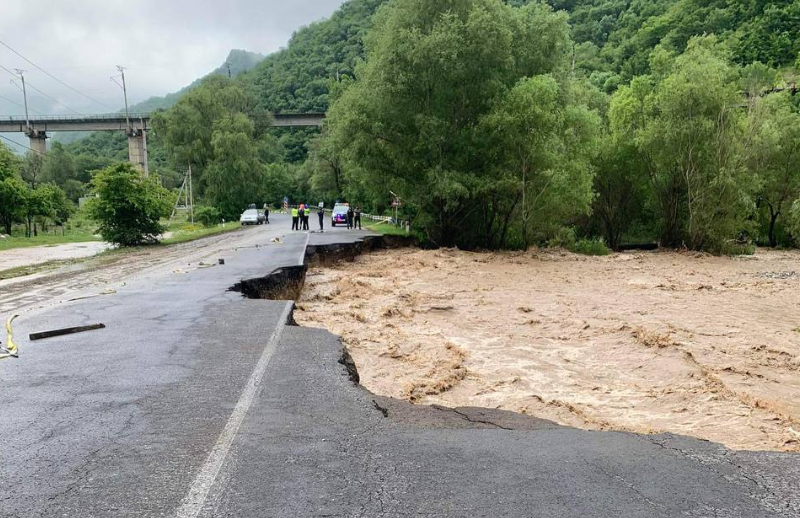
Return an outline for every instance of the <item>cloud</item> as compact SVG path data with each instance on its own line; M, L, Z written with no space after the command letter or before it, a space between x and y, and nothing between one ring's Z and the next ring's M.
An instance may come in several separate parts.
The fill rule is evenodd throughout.
M126 66L130 103L177 90L218 67L233 47L268 54L286 45L293 32L300 27L329 16L343 0L139 0L135 2L116 0L39 0L35 2L5 2L0 20L0 39L35 63L71 86L102 103L117 108L122 106L122 92L110 80L117 64ZM71 113L69 109L84 113L103 112L107 109L59 84L6 48L0 45L0 65L12 70L18 68L27 69L26 80L59 102L50 100L34 90L29 92L31 109L47 114ZM0 68L0 96L21 103L21 92L10 83L12 76ZM0 97L0 115L19 115L23 109Z

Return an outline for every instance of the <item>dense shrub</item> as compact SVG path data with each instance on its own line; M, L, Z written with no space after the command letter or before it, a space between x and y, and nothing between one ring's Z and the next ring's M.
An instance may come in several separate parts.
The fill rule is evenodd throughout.
M222 218L221 212L217 208L208 206L199 206L195 208L195 220L206 227L211 227L220 223Z
M88 216L100 225L99 231L104 240L123 246L132 246L157 242L160 235L164 232L165 228L160 222L161 218L168 216L171 208L169 192L161 186L157 177L144 177L129 164L123 163L105 169L96 174L92 181L93 192L97 197L90 200L86 208Z

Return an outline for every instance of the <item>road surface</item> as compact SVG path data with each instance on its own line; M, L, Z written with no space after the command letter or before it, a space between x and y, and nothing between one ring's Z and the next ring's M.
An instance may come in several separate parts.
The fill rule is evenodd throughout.
M286 325L292 306L289 302L246 299L228 289L241 280L265 276L276 268L300 264L307 246L350 241L365 234L338 230L324 235L286 232L289 223L277 216L274 225L228 236L214 245L164 257L145 268L116 266L118 275L106 280L115 292L98 296L97 286L77 272L79 287L71 292L66 279L53 297L41 292L28 299L21 293L2 303L23 313L14 329L20 344L21 358L0 363L0 517L180 516L545 516L549 517L800 516L800 457L787 454L735 453L713 444L687 438L580 431L521 416L486 410L415 407L373 395L354 383L343 365L339 339L323 331ZM28 343L29 332L103 322L105 330ZM225 266L199 267L221 259ZM270 241L283 234L281 245Z

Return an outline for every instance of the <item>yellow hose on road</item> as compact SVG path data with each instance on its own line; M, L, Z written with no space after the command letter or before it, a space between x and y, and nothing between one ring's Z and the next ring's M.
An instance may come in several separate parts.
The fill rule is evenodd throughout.
M0 347L0 359L4 359L10 357L18 358L18 348L13 340L12 323L19 315L15 315L10 318L6 321L7 341L7 348Z

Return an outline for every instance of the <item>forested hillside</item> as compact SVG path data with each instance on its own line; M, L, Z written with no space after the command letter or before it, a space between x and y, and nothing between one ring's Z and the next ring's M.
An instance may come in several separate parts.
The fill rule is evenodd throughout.
M692 37L707 34L715 34L737 64L744 65L757 61L778 68L793 66L800 51L800 3L792 0L767 1L763 0L738 1L734 0L552 0L551 4L557 9L569 11L573 38L577 45L577 65L589 71L599 72L598 78L611 79L605 89L610 90L635 76L649 72L650 53L659 45L671 51L682 53Z
M236 77L243 73L252 69L265 58L260 54L237 49L233 49L222 65L210 73L206 77L217 75L229 75ZM184 95L201 84L204 78L199 78L189 85L176 92L160 97L153 97L139 103L133 105L129 108L132 113L148 113L163 109L167 109L171 107Z
M145 108L173 106L158 117L150 140L151 168L173 188L190 162L197 175L198 198L231 217L250 193L272 202L284 196L305 201L356 199L373 212L386 210L388 185L407 196L406 214L434 243L502 247L600 237L612 248L631 241L723 251L754 243L791 244L791 206L800 195L800 180L792 164L798 105L791 94L800 43L800 2L785 0L550 0L544 3L527 0L349 0L331 18L298 30L287 46L230 80L225 69L175 95L151 101ZM93 170L126 157L124 137L98 134L66 147L59 159L75 170L73 181L87 182ZM266 123L269 112L329 111L327 130L275 130ZM251 67L257 56L233 56L235 72ZM527 111L531 103L549 106L556 118ZM225 179L236 177L250 186L225 188ZM544 140L525 140L533 127ZM687 156L686 141L695 146ZM69 192L81 192L74 182ZM796 211L800 234L800 204Z

